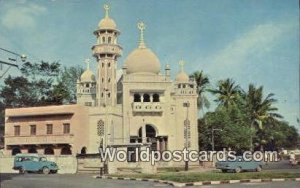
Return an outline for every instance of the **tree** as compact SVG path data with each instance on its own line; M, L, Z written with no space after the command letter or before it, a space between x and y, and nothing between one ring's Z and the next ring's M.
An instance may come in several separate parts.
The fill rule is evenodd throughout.
M204 94L209 84L209 78L202 72L204 71L197 71L190 75L191 78L194 78L197 85L197 89L198 97L197 101L198 109L203 111L203 109L204 107L209 108L210 104L207 98Z
M239 99L240 95L242 91L239 85L236 85L234 81L233 80L228 78L229 79L224 80L220 80L217 85L217 89L209 89L208 91L215 95L217 95L217 99L215 101L220 105L218 106L223 106L227 108L230 106L235 105Z
M268 125L272 124L277 118L282 118L281 114L275 113L278 109L272 105L276 102L278 101L272 97L275 95L272 93L268 94L267 97L263 98L263 86L261 86L257 88L252 84L250 84L249 87L246 97L246 107L250 122L249 123L251 126L251 130L254 126L257 130L263 131L263 124ZM260 145L262 146L265 141L262 136L260 139ZM251 149L253 149L253 142L251 137L251 143L250 141Z
M76 103L76 83L84 71L84 70L82 67L78 66L74 66L70 67L64 67L62 71L61 70L58 79L58 83L57 87L62 89L59 90L63 91L63 89L67 90L63 92L67 92L68 94L65 93L64 98L65 102L72 103Z

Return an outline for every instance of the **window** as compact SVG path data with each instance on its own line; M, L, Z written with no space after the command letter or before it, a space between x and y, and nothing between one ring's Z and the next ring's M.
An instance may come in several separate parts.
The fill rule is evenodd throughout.
M110 98L110 91L108 94L108 98Z
M110 83L110 78L108 78L108 83Z
M160 102L160 99L158 94L154 94L153 97L153 102Z
M30 135L36 135L36 125L30 125Z
M65 134L69 134L70 132L70 124L68 123L64 123L63 126L63 133Z
M16 126L14 126L14 134L15 136L19 136L20 134L20 126L18 125Z
M102 84L104 82L104 78L102 78Z
M89 83L87 83L86 85L87 89L89 87Z
M134 94L134 102L141 102L141 98L140 94Z
M111 43L111 37L108 37L108 43Z
M105 37L102 37L102 43L105 43Z
M53 134L53 125L51 124L47 124L46 127L47 128L46 133L49 134Z
M112 66L110 65L112 64L108 63L108 67Z
M150 98L149 94L144 94L143 97L143 102L150 102Z
M101 94L102 99L104 96L103 91Z

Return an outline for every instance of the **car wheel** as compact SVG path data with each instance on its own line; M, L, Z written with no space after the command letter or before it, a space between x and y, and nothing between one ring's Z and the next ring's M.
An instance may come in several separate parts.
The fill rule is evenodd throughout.
M224 173L227 172L227 169L222 169L223 174Z
M19 174L25 174L26 172L22 166L19 170Z
M262 170L261 166L258 166L256 169L257 172L261 172Z
M239 167L235 168L235 173L239 173L243 170Z
M50 172L49 168L48 167L44 167L42 170L43 174L49 174Z

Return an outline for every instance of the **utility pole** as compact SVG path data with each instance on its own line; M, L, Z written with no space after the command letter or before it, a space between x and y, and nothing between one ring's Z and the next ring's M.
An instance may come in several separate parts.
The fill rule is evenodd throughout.
M27 56L23 54L19 54L15 52L5 49L0 47L0 51L1 50L7 53L11 54L15 56L15 60L14 58L8 58L8 60L16 62L18 58L20 58L22 62L26 62L27 57L25 57ZM4 72L1 76L0 74L0 79L3 78L4 75L8 72L11 67L17 67L18 69L18 65L14 63L8 62L1 60L0 59L1 70L2 68L3 63L4 65L8 65L8 67Z
M190 104L188 100L187 102L185 102L183 103L183 107L186 107L187 108L186 119L184 122L184 130L185 142L185 146L187 150L189 146L189 142L190 128L190 122L188 118L188 114L189 116L188 112L189 112L188 110L190 106ZM188 171L189 166L188 165L188 161L189 160L185 161L185 171Z
M222 131L222 129L212 129L211 133L212 131L212 151L216 150L213 148L215 147L214 140L214 131Z

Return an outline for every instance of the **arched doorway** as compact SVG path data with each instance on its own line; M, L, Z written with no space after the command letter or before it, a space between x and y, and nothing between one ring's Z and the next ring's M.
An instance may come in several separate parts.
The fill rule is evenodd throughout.
M86 152L87 148L85 147L84 146L81 150L81 154L86 154Z
M15 154L21 153L21 152L20 148L13 148L12 151L12 155L17 155Z
M151 142L152 143L151 148L152 150L156 150L157 148L157 144L156 140L157 132L155 128L151 125L150 124L146 124L146 140L147 142ZM140 127L138 132L138 136L141 138L143 137L142 132L142 127Z
M46 149L45 147L44 154L47 155L54 155L54 151L53 148L49 147L47 147Z
M37 149L34 147L32 147L28 149L28 153L37 153Z
M61 150L61 155L71 155L72 153L71 149L69 148L71 147L63 147Z

